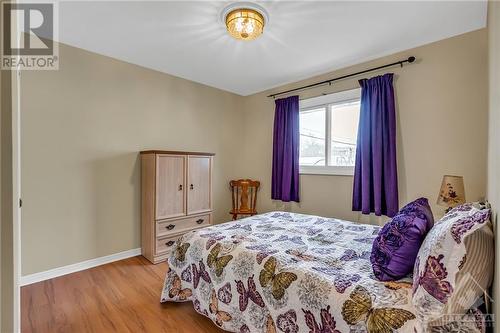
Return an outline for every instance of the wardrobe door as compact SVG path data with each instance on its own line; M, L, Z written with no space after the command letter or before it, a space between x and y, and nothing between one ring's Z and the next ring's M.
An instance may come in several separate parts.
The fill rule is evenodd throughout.
M204 212L211 210L211 157L205 156L188 156L188 160L187 197L188 214L192 214Z
M186 161L185 156L177 155L164 155L158 154L156 162L156 220L187 215L186 214L185 193L186 193L185 184L185 171Z

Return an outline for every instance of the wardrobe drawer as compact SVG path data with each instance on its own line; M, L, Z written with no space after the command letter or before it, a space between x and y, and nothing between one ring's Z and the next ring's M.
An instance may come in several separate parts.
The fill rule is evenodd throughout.
M204 226L208 226L210 223L210 214L202 215L172 220L161 220L157 221L156 226L156 236L158 237L165 236L171 234L176 234L180 232L186 232L192 229Z
M177 236L169 237L158 237L156 240L156 254L164 254L174 250L176 246L176 241L182 236L180 235L175 235Z

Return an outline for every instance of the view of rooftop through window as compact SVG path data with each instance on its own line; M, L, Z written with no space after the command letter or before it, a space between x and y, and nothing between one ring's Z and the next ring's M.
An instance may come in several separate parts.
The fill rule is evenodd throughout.
M359 118L360 104L359 98L357 99L306 110L302 110L300 114L300 155L299 164L305 166L354 166L356 151L356 144Z

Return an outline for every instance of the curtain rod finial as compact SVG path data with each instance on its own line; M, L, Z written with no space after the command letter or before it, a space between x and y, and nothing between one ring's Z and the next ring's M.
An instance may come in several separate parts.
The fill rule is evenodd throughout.
M413 63L416 59L414 56L410 56L407 60L409 63Z

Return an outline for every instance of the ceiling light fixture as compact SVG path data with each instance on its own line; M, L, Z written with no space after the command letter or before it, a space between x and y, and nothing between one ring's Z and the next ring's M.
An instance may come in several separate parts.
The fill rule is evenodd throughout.
M227 30L232 37L239 40L253 40L259 37L263 33L264 27L268 21L268 15L264 8L254 3L235 3L226 7L222 12L221 17L226 26Z

